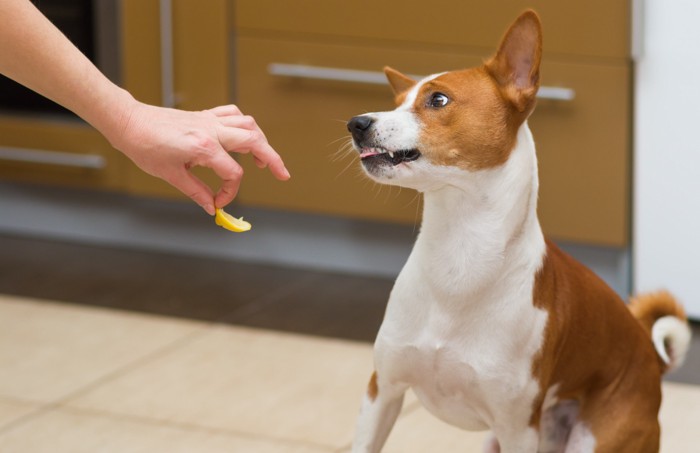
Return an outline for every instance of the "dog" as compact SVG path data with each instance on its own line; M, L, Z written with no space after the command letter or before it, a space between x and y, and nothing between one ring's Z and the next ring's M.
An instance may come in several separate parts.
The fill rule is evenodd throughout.
M691 338L684 309L667 291L637 297L628 306L599 277L544 238L537 216L538 174L535 146L527 121L535 106L542 49L541 23L536 13L528 9L506 31L495 55L479 67L433 75L417 81L389 67L384 69L398 106L392 111L365 114L352 118L347 125L365 172L376 182L415 189L424 194L424 211L420 231L410 255L394 285L374 347L375 369L363 400L352 452L380 452L401 409L404 394L410 387L425 407L441 420L467 430L492 430L484 452L573 452L640 453L659 451L661 376L682 363Z

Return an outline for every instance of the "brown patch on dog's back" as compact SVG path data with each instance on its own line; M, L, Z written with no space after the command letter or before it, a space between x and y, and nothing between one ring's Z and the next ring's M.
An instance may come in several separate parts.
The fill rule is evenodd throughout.
M542 268L536 276L533 292L533 305L548 312L548 320L544 335L543 345L532 366L533 376L540 381L540 393L534 402L531 426L538 426L545 394L552 385L559 384L557 398L577 400L583 405L581 415L594 431L600 429L601 420L590 416L586 407L600 395L606 395L611 405L638 392L645 395L645 410L639 414L647 416L660 405L660 381L662 369L648 335L632 315L620 297L593 272L561 250L554 244L547 240L547 249Z

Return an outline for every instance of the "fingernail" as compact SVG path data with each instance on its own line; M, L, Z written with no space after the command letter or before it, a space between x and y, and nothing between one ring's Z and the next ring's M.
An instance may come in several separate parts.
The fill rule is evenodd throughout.
M292 177L291 176L288 170L285 167L284 172L285 175L287 180L288 179Z
M204 210L210 215L215 215L215 210L214 206L210 204L207 204L203 206Z

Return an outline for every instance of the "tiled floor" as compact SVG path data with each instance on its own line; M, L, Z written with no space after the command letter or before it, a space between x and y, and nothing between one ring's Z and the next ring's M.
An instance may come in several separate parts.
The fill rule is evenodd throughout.
M371 345L392 282L385 280L239 264L150 253L122 251L0 236L0 334L0 452L24 453L63 452L262 452L348 452L360 400L372 368ZM465 433L435 420L410 395L385 451L391 453L480 451L484 433ZM700 436L695 427L700 416L700 387L665 382L665 401L661 417L664 430L663 453L696 452Z

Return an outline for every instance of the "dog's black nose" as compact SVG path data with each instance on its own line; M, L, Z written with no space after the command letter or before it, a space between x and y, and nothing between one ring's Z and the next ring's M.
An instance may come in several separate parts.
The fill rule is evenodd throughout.
M366 132L370 127L375 120L370 117L365 115L353 117L347 124L347 127L356 141L360 141L364 137Z

